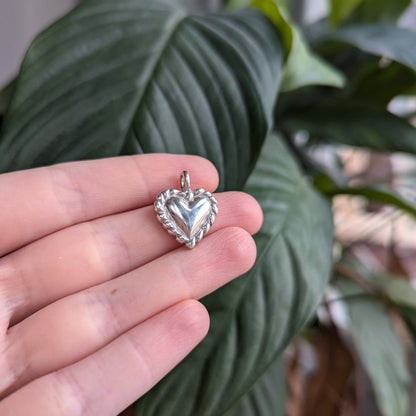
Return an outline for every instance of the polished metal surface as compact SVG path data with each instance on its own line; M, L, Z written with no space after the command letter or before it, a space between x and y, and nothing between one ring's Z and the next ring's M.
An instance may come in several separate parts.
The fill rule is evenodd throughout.
M186 234L188 238L192 238L201 228L201 227L206 221L210 212L210 201L204 197L199 197L190 202L187 201L179 197L171 197L166 203L167 210L180 229Z
M179 242L183 243L189 248L193 248L198 241L208 232L218 212L217 200L207 191L203 189L199 189L192 191L190 185L190 178L188 172L184 171L180 178L181 190L173 189L168 189L160 193L156 199L154 206L159 220L170 234L174 235Z

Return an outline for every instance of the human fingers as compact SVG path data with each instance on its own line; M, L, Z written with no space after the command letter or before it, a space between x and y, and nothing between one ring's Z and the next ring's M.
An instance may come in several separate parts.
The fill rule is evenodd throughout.
M192 350L205 335L208 329L209 319L205 309L198 301L188 300L177 304L145 321L122 335L98 351L78 362L37 379L0 402L0 414L6 416L17 416L36 415L49 416L56 415L65 416L90 415L115 416L146 392L155 384Z
M133 326L175 303L192 298L201 298L236 277L247 271L253 264L256 253L254 241L248 233L240 228L226 228L212 234L203 239L196 248L191 251L183 248L176 249L153 261L125 275L65 298L46 307L9 329L6 339L9 367L17 369L12 380L8 380L9 385L1 388L8 393L33 379L79 360L95 351Z
M0 188L2 195L2 208L0 212L0 228L2 235L0 242L0 256L58 230L74 224L151 204L156 196L162 189L177 188L179 175L184 170L189 171L194 186L214 191L218 183L218 175L215 168L208 160L195 156L159 154L146 154L142 155L60 164L49 167L16 172L0 175Z
M149 206L140 209L104 217L70 227L45 237L3 258L0 267L1 280L5 283L3 293L3 304L13 305L8 310L9 316L7 320L13 325L35 311L60 298L85 289L126 273L180 246L173 237L168 235L156 218L153 208ZM239 226L251 233L257 232L262 223L262 213L259 204L249 195L239 192L228 192L216 195L220 211L210 231L210 233L225 227Z

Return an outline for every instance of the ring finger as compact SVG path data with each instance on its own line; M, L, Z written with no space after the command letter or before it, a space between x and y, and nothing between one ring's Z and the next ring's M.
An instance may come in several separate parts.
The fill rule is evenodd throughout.
M256 252L254 242L247 232L239 228L226 228L206 237L194 251L176 249L130 273L113 280L65 298L43 309L11 328L6 340L13 349L8 349L8 360L13 368L22 369L21 373L16 373L9 386L3 386L4 391L8 393L31 380L77 361L97 350L121 334L171 305L186 299L202 297L249 269L253 264Z

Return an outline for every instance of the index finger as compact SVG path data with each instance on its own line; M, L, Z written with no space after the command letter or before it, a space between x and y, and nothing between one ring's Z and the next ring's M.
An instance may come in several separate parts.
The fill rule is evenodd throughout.
M5 254L55 231L88 220L152 204L157 194L167 188L179 188L179 176L184 169L190 173L192 189L201 187L213 192L218 184L218 175L214 166L207 160L197 156L160 154L140 155L60 164L42 168L15 172L0 175L1 206L0 213L0 256Z

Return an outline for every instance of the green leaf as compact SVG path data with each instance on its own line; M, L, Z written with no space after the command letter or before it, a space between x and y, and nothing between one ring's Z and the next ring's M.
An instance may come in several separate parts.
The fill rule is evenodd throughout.
M416 153L416 129L405 120L390 113L385 110L356 101L347 101L336 100L285 115L286 119L282 121L287 128L294 130L307 130L315 139L328 142L334 142L354 146L366 147L380 151Z
M392 62L381 66L378 58L371 62L363 66L353 80L348 88L347 95L357 100L362 100L368 103L384 107L397 95L406 94L411 88L416 86L416 71L396 62Z
M416 206L412 202L408 201L400 194L389 187L380 185L353 187L339 187L329 177L322 175L318 175L315 179L314 184L319 190L328 196L332 197L338 195L346 195L361 196L366 198L371 201L378 202L396 207L416 217Z
M341 88L345 85L346 79L343 73L335 67L331 65L310 50L306 40L298 28L293 27L293 45L287 62L284 69L281 90L283 92L288 92L303 87L313 85L320 85Z
M412 336L414 345L416 344L416 312L414 309L400 308L399 307L398 311L404 320L411 336Z
M342 72L328 63L311 51L307 42L300 29L291 21L287 5L280 0L253 0L251 6L259 9L273 21L282 34L283 40L288 56L283 75L281 91L286 92L290 91L311 85L322 85L340 88L345 85L346 80Z
M229 0L227 3L227 7L232 10L234 9L245 8L250 6L251 0Z
M396 22L413 1L411 0L366 0L360 2L358 6L351 15L349 20L353 23L384 22L392 23Z
M383 298L386 299L389 304L394 307L404 320L416 343L416 290L409 282L401 277L378 273L376 274L368 274L365 276L371 284L372 288L382 295Z
M416 343L416 289L412 286L410 282L401 276L397 276L385 273L375 272L367 267L366 265L356 259L348 259L349 266L358 273L365 283L371 290L373 294L390 307L394 308L395 311L399 313L404 320Z
M15 84L15 80L13 80L10 82L4 87L0 90L0 132L1 132L4 116L6 113L10 103L14 90Z
M378 291L383 293L388 299L392 303L396 306L412 309L416 312L416 291L409 282L401 277L394 276L383 274L379 274L375 275L372 275L370 279L372 287Z
M330 20L333 25L337 26L345 21L352 23L389 22L391 23L396 22L411 3L411 0L331 0Z
M245 396L236 408L229 412L228 416L285 416L286 397L285 372L283 360L277 360L267 371L255 385L252 391Z
M337 26L350 15L353 10L361 3L365 0L330 0L330 20L333 26Z
M416 32L411 30L387 24L364 24L349 26L335 31L329 32L322 39L333 40L343 42L353 46L367 53L384 57L403 64L416 71L416 49L414 46L416 43Z
M14 91L15 85L15 80L13 80L10 82L4 87L0 90L0 116L4 116L8 108Z
M278 31L264 15L254 10L202 15L188 15L173 2L161 0L87 0L36 38L26 55L4 125L0 146L0 172L71 160L112 156L128 152L161 152L199 154L212 160L220 172L221 189L239 189L245 182L257 159L262 143L272 124L273 107L277 95L284 52Z
M283 0L252 0L250 4L252 7L261 10L275 25L279 30L282 36L284 46L286 51L288 55L291 53L293 41L294 34L293 33L293 26L290 21L289 13L287 5Z
M292 39L293 37L289 14L290 14L287 2L287 0L232 0L228 2L228 6L231 10L240 8L251 7L259 10L269 18L276 26L281 34L287 55L289 54L292 46Z
M289 15L289 5L288 0L260 0L258 4L264 4L271 3L277 6L279 15L283 11L285 15L285 20ZM227 3L227 7L230 9L234 9L248 7L253 6L253 3L258 0L229 0ZM272 16L269 16L273 22L274 20L274 16L275 10L272 10ZM265 13L267 16L267 8L267 4L266 7Z
M346 305L350 318L350 328L361 363L367 371L373 385L378 405L383 416L407 416L409 412L409 398L410 376L407 369L403 349L397 335L394 330L387 310L378 302L368 297L357 297L364 292L357 284L351 280L341 279L336 284L348 301Z
M304 179L290 152L279 138L271 136L266 143L259 160L246 188L261 204L264 214L264 223L261 230L255 237L258 253L257 262L250 271L203 300L211 315L211 328L207 337L184 361L148 394L138 401L136 415L141 416L169 416L173 415L190 416L220 416L229 411L267 369L290 341L307 323L320 301L330 274L332 237L332 216L328 203L312 189Z

